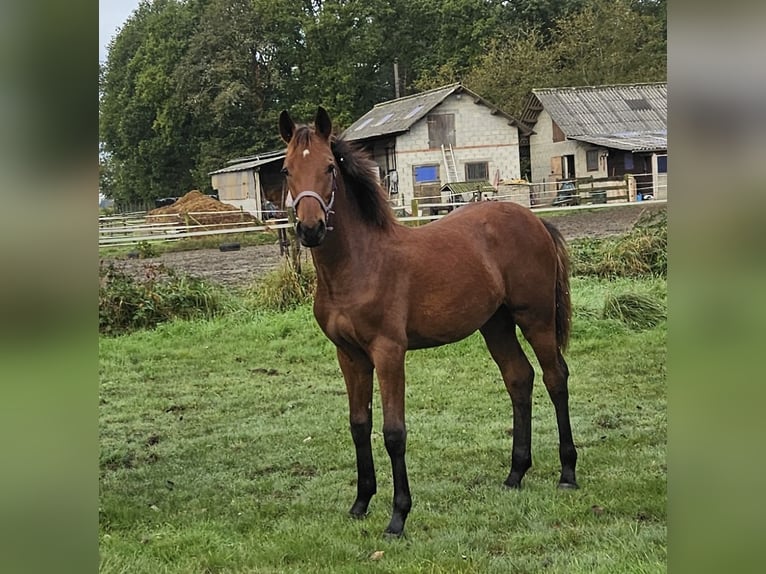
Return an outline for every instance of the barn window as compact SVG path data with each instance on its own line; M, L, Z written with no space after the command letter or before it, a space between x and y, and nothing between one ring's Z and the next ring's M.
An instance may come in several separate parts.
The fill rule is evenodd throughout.
M657 158L658 173L667 173L667 155L658 155Z
M599 171L599 149L593 149L591 150L587 150L586 155L586 161L587 171Z
M465 163L465 181L476 181L480 180L485 181L489 179L488 170L488 162Z
M624 157L624 166L625 170L633 170L634 168L634 160L632 152L625 152Z
M439 169L439 165L422 165L413 167L414 178L416 184L440 181Z
M455 118L454 114L430 114L427 118L429 145L429 149L439 149L443 146L456 146L455 135Z

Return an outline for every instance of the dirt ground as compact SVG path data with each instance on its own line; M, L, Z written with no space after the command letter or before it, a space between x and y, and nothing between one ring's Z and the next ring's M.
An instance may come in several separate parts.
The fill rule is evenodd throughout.
M183 252L165 253L158 257L147 260L125 259L115 260L115 265L137 277L143 276L147 265L162 264L167 267L188 275L213 280L228 286L237 287L248 286L261 276L276 268L282 259L278 244L272 245L245 247L238 251L222 252L216 249L211 249ZM607 209L544 213L540 215L555 224L567 240L589 237L602 237L622 234L630 230L644 212L655 212L666 208L665 204L644 203Z

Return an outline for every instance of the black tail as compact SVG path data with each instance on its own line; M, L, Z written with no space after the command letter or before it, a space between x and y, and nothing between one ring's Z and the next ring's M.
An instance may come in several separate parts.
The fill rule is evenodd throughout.
M570 264L568 251L565 240L558 229L551 223L542 219L544 225L553 239L557 257L556 302L556 332L558 345L562 352L566 349L569 340L571 324L571 302L569 286L569 268Z

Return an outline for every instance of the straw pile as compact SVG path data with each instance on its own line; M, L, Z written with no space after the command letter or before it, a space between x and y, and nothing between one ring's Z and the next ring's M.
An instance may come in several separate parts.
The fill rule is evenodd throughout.
M147 221L153 223L173 223L204 226L233 223L250 222L257 222L256 218L232 205L221 202L196 190L192 190L171 205L154 209L148 212Z

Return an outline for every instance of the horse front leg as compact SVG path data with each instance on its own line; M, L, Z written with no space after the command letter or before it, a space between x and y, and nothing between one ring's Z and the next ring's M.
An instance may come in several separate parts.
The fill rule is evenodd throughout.
M376 346L373 359L377 371L381 395L383 418L383 431L385 446L391 461L394 488L391 520L384 534L398 537L403 534L405 522L412 504L405 459L406 447L406 429L404 413L404 393L405 383L404 362L405 348L391 343Z
M343 350L338 347L337 352L338 361L344 376L349 404L349 412L350 430L356 453L357 479L357 493L356 498L349 512L353 518L362 518L366 516L371 498L376 492L376 479L371 445L373 368L368 358L362 353Z

